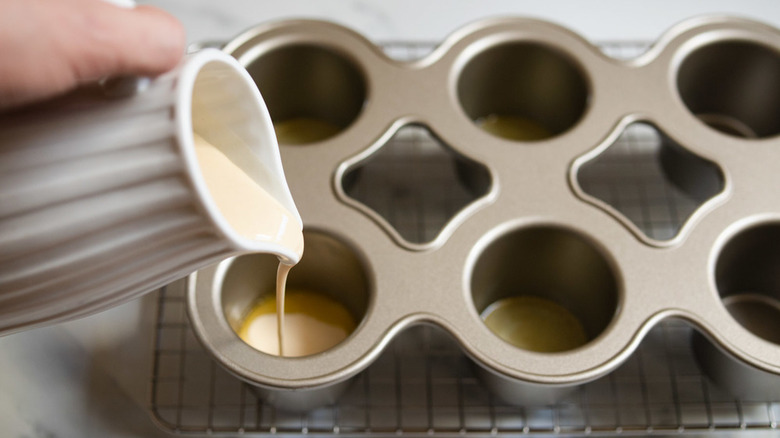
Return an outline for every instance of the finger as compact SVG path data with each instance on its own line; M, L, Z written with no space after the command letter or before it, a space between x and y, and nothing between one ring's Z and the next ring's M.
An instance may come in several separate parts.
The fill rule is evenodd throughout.
M184 54L185 36L182 26L175 18L161 10L146 6L133 9L125 9L97 0L0 0L0 65L0 110L41 100L63 93L83 83L109 76L134 75L154 76L175 66Z
M185 34L181 23L171 15L157 8L146 6L128 9L89 0L90 6L82 16L76 18L74 25L79 28L67 48L67 55L76 77L79 82L91 81L105 76L128 75L156 75L169 70L177 64L184 54Z

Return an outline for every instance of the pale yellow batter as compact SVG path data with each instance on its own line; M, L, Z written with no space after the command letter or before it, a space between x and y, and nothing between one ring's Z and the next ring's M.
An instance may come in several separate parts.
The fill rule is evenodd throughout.
M338 134L342 129L338 126L319 119L301 117L290 119L278 122L274 124L275 130L279 144L286 144L297 145L311 143L325 140Z
M545 139L551 137L552 133L542 125L528 118L518 116L500 115L492 114L476 121L477 125L487 132L506 139L518 141L536 141Z
M566 309L553 301L533 296L517 296L499 300L492 304L483 312L482 317L487 327L502 339L519 348L537 352L558 352L570 350L582 346L588 341L584 328L578 319Z
M356 328L355 320L345 307L336 301L321 294L304 290L290 289L285 299L283 352L285 357L297 357L315 354L329 349L346 339ZM280 355L276 311L277 301L275 297L270 296L259 302L251 309L240 328L238 334L246 343L263 352L276 355Z

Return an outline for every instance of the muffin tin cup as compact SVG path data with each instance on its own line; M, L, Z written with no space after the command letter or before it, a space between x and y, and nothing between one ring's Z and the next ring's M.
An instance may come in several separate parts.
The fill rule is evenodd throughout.
M667 316L689 320L731 358L776 378L780 370L780 347L745 328L727 309L720 297L731 295L717 279L720 261L740 252L729 245L743 233L780 226L780 200L766 191L779 183L775 164L780 161L780 141L767 114L777 114L777 85L776 63L780 62L780 31L756 22L726 17L703 17L676 25L640 58L624 61L613 60L573 32L553 24L525 18L502 18L479 21L456 32L425 58L407 64L390 59L364 37L334 24L302 20L260 25L229 42L224 49L252 71L265 97L280 79L298 84L309 94L268 100L271 118L338 116L339 133L307 144L282 144L281 151L287 177L307 230L335 238L359 260L369 299L362 321L354 335L328 352L300 359L275 358L252 350L238 339L218 311L224 293L215 268L196 273L190 284L190 312L197 334L225 366L249 382L283 391L320 388L349 379L372 362L396 333L414 323L432 323L447 329L483 372L484 381L501 397L518 404L553 401L576 386L609 373L630 356L650 328ZM479 198L455 214L435 239L425 243L407 242L383 217L346 194L344 178L373 156L396 131L406 125L424 125L459 157L459 177ZM578 169L600 155L628 125L635 122L649 123L664 133L666 145L663 166L673 182L702 203L674 238L662 241L648 237L613 207L587 194L578 184ZM531 352L506 343L487 328L479 315L496 298L525 294L550 299L576 315L587 332L586 344L556 353ZM492 115L519 117L544 126L548 134L524 142L485 132L479 125ZM711 102L704 99L718 83L707 74L735 52L745 67L738 75L713 75L728 82L729 95ZM309 72L301 76L283 62L298 62L285 52L323 60L328 81ZM757 101L766 115L750 113L744 101L757 93L748 78L759 71L766 91ZM780 290L766 269L762 295L777 300ZM771 249L757 247L772 266L779 267ZM313 92L324 83L333 83L335 94ZM236 356L252 363L252 374L236 364ZM314 260L307 244L304 262L316 264L329 259ZM749 126L756 138L725 131L745 129ZM755 246L761 239L745 238Z

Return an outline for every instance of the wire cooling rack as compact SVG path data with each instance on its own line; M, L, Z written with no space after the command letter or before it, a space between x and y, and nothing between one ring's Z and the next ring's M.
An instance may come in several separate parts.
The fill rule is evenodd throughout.
M476 436L555 434L565 435L666 433L730 431L779 433L780 401L740 401L715 387L698 369L688 343L693 330L682 321L666 320L650 331L630 359L611 374L580 387L571 396L555 404L519 407L506 405L492 397L475 376L470 361L444 331L432 326L415 326L400 334L369 368L354 378L346 394L336 404L302 414L278 411L257 399L252 387L231 376L211 359L196 339L186 318L184 284L179 280L159 292L150 412L162 428L177 433L232 435L239 434L389 436L405 435ZM452 155L424 128L411 126L401 129L373 159L364 165L347 194L381 213L407 240L421 242L433 239L449 218L474 198L458 182ZM659 135L651 125L630 126L603 155L580 170L579 182L583 190L613 206L652 238L663 240L673 237L698 204L668 182L658 166ZM391 43L384 46L391 56L402 59L420 58L434 47L430 44ZM608 54L620 58L634 57L646 48L646 44L621 42L601 45ZM397 172L398 166L419 166L419 172Z

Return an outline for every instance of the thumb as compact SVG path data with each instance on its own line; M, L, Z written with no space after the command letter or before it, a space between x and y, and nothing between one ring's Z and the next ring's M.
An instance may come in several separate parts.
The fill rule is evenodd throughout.
M69 56L76 76L79 82L90 81L104 76L127 75L157 75L173 68L184 55L185 33L180 21L162 10L148 6L141 6L130 9L88 0L92 4L82 18L84 26L71 46Z
M87 82L110 76L133 75L154 76L173 68L184 55L185 35L181 22L158 8L146 6L129 9L116 6L97 0L0 0L0 105L0 110L45 99L67 91Z

